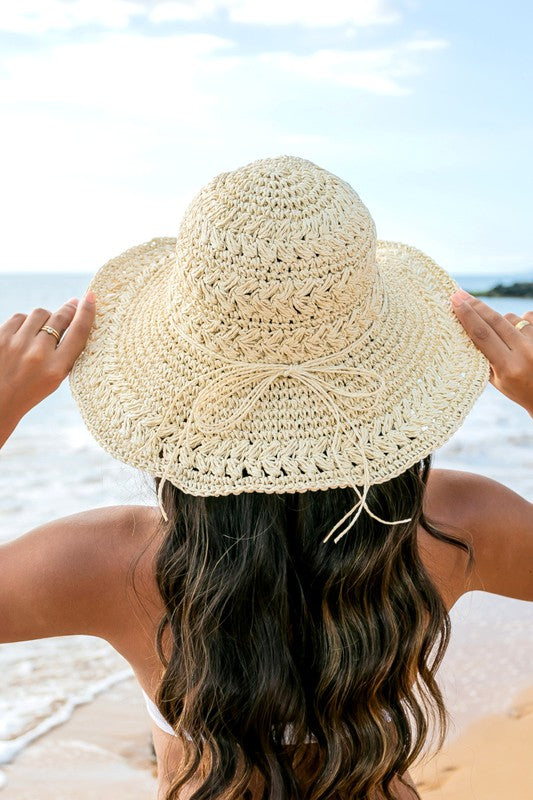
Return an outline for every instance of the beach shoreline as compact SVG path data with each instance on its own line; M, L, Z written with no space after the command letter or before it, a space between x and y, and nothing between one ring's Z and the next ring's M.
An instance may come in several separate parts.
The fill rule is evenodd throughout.
M137 680L131 677L102 692L93 700L75 708L70 718L34 741L10 763L0 768L5 777L5 785L0 790L0 800L126 800L156 800L157 794L156 768L151 749L151 734L149 720Z
M156 768L151 749L150 724L138 684L132 677L103 692L92 701L76 708L69 720L48 732L34 742L11 763L1 767L7 783L0 790L0 800L137 800L157 800ZM427 756L410 771L423 800L530 800L533 795L533 765L530 754L533 737L533 685L518 694L506 712L487 715L470 724L435 756Z

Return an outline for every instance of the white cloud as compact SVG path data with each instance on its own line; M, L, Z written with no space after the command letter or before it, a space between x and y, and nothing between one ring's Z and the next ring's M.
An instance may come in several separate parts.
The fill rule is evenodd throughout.
M131 245L158 235L175 235L184 203L190 196L190 184L182 177L192 153L205 146L208 134L217 130L217 98L209 89L213 75L224 81L225 59L213 57L228 50L228 42L215 36L199 35L150 38L109 33L96 42L58 46L46 51L4 58L0 82L0 94L3 98L2 127L0 214L5 232L0 269L89 269Z
M410 91L405 79L420 72L422 52L446 46L443 40L415 39L376 49L322 50L302 55L289 52L267 52L260 54L239 55L230 40L208 34L188 34L148 37L138 34L108 33L99 36L95 41L59 45L45 50L4 57L0 77L0 96L14 107L31 106L36 110L50 104L73 115L80 109L98 111L109 115L109 120L182 120L189 129L216 123L216 108L221 114L228 97L236 99L244 87L261 86L261 95L275 96L291 90L283 88L288 75L322 86L335 85L359 89L376 94L401 95Z
M347 24L362 26L393 23L399 21L400 17L398 13L390 9L390 5L382 0L268 0L221 0L221 5L226 5L231 19L237 22L245 23L282 25L287 24L298 24L311 27L329 27Z
M400 20L400 14L392 6L389 0L275 0L180 0L79 0L7 0L0 4L0 30L29 34L42 34L52 30L67 30L94 24L107 28L126 28L135 17L145 16L154 24L172 21L208 20L222 11L232 22L261 25L287 25L294 24L306 27L331 27L344 25L365 26L395 23Z
M166 22L172 20L197 20L212 16L219 11L225 12L232 21L256 25L302 25L308 27L331 27L348 24L359 26L388 24L400 20L400 15L384 0L330 0L326 3L318 0L272 0L267 1L263 0L167 0L151 6L150 19L154 22Z
M156 3L150 14L151 20L155 22L174 20L195 20L211 16L218 11L226 12L232 21L240 23L267 25L280 25L297 24L309 27L331 27L346 24L362 26L393 23L399 21L400 15L384 0L319 0L230 0L169 0L165 2Z
M13 2L7 0L0 4L0 30L26 34L42 34L50 30L66 30L87 25L97 24L107 28L126 28L132 17L144 13L143 4L126 0L68 0L17 0Z
M332 148L329 139L315 126L305 98L316 97L317 107L327 105L327 92L332 85L355 87L374 93L401 94L406 76L425 55L406 45L368 51L319 51L302 57L288 53L240 54L230 40L209 34L176 34L153 37L127 32L106 32L86 41L59 44L3 57L0 74L0 94L3 100L0 212L5 232L0 269L91 269L127 247L156 235L175 235L184 203L215 173L260 157L291 151L325 164Z
M176 2L170 0L167 2L156 2L151 11L149 17L152 22L157 23L172 21L191 21L209 17L214 14L219 4L216 0L199 0Z
M447 43L442 40L415 40L370 50L322 50L306 55L298 55L290 52L264 53L258 58L285 72L292 73L317 82L333 84L359 89L376 94L393 95L402 95L410 93L410 88L403 83L403 79L418 74L421 67L413 57L413 53L422 50L431 50L446 47Z
M199 80L211 71L210 58L231 48L231 41L207 34L195 34L154 38L137 35L107 34L96 41L58 46L43 52L14 56L4 59L0 88L0 94L4 101L15 105L32 104L37 107L52 103L72 109L93 109L107 112L114 118L146 118L155 113L158 119L170 117L191 121L191 107L195 109L194 119L203 122L211 102L209 92L202 92L198 85Z

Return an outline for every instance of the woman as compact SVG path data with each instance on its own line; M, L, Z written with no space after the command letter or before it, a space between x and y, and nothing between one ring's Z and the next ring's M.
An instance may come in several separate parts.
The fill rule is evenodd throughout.
M432 455L457 429L488 381L533 414L533 313L502 316L464 292L429 257L406 245L376 241L373 221L356 193L343 181L303 159L284 157L260 161L214 179L190 204L177 240L159 239L127 251L101 268L83 302L69 301L55 314L43 309L15 315L0 328L0 440L3 444L24 414L54 390L67 375L88 427L109 453L154 475L159 505L102 508L53 521L1 547L1 642L79 633L103 637L129 661L147 698L158 762L160 800L223 798L338 800L407 800L418 796L407 772L425 742L431 716L445 733L446 713L435 675L449 639L449 610L463 593L477 589L533 601L533 510L531 504L501 484L474 474L430 468Z

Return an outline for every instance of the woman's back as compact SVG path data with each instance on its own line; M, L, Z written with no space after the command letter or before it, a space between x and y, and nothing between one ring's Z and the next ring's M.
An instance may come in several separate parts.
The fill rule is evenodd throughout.
M22 596L17 587L17 578L23 586L28 609L41 609L41 628L36 631L36 620L19 611L2 633L5 641L71 633L87 633L103 637L129 661L143 690L153 699L162 677L162 666L154 646L156 631L165 609L156 581L154 560L162 538L160 510L154 507L132 506L96 509L44 526L3 548L3 570L12 576L9 586L1 585L13 598ZM472 544L475 568L469 574L466 553L459 548L434 538L419 526L418 543L420 556L448 611L464 592L482 589L533 601L533 583L530 578L530 566L533 561L533 510L531 504L500 484L477 475L449 470L431 469L423 502L426 517L443 532L461 536ZM175 772L183 755L179 741L152 724L153 735L162 789L165 785L164 776ZM32 563L37 552L31 543L36 540L48 554L45 572L41 563ZM28 593L28 575L34 569L40 580L32 582L34 594ZM507 554L505 563L500 555Z
M533 559L533 506L507 488L489 479L474 474L433 468L430 472L425 495L424 510L426 517L443 532L461 536L473 545L474 568L469 572L467 555L462 549L434 538L419 524L418 530L418 545L421 559L449 611L463 593L481 589L533 601L533 581L530 576ZM139 621L132 630L128 623L127 612L112 644L129 660L144 691L153 699L161 676L160 662L154 658L153 644L156 627L164 609L154 577L153 558L160 542L157 534L160 518L158 509L135 509L142 541L146 540L148 547L139 563L139 579L146 588L146 594L135 615ZM169 787L164 780L165 774L174 775L183 754L179 742L152 722L153 740L158 760L161 791ZM412 800L412 794L399 783L393 786L398 800ZM117 583L124 583L126 564L116 566L122 576ZM507 573L500 557L503 552L507 553ZM147 608L153 609L152 613L142 621ZM133 605L137 601L131 596Z

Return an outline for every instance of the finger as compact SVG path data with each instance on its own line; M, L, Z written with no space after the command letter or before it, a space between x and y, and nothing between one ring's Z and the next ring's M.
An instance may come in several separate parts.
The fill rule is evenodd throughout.
M21 313L15 313L5 322L0 326L0 332L7 335L12 335L18 331L23 323L26 319L28 315Z
M501 367L507 360L509 353L509 348L497 333L477 311L471 304L471 301L464 300L458 305L454 305L453 310L469 336L473 342L478 348L489 360L496 368Z
M64 333L73 320L78 302L76 298L73 298L68 301L57 311L50 315L46 322L46 325L55 329L61 338ZM43 335L45 332L38 330L36 334L43 341L47 338L54 340L58 343L54 336L50 334Z
M48 310L43 308L36 308L29 314L20 327L18 332L20 336L23 336L28 338L32 337L33 338L39 330L41 326L45 324L52 313Z
M76 312L65 336L57 350L57 354L60 359L65 372L69 372L77 358L80 354L84 347L94 321L96 309L95 304L95 298L93 292L88 292L84 299L78 305Z
M523 314L521 318L524 319L531 324L527 326L523 326L520 330L520 333L525 334L531 336L533 335L533 311L528 311Z
M504 316L522 336L533 336L533 312L527 312L521 317L517 315L512 312L507 312ZM519 330L516 326L519 322L525 321L529 323L528 325L522 325ZM527 319L527 314L531 315L530 316L530 320Z
M509 321L495 310L478 298L468 296L467 301L469 304L478 314L496 333L505 343L510 350L521 345L521 339L519 333Z

